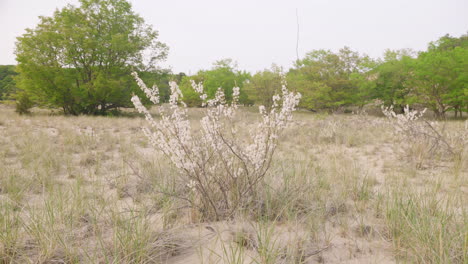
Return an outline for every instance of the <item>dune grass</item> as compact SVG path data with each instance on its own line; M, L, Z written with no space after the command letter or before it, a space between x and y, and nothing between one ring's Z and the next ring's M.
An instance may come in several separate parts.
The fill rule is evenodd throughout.
M462 149L457 159L441 155L426 157L422 167L401 150L409 144L394 137L389 122L380 117L352 115L322 115L300 112L295 114L294 124L278 139L281 143L274 157L271 169L258 190L256 201L248 207L240 208L232 218L216 222L207 221L183 200L174 195L180 186L176 179L177 170L169 164L164 156L149 145L140 129L146 123L141 117L67 117L36 110L29 116L18 116L9 106L0 106L0 263L468 263L468 158L466 149ZM464 121L446 121L446 130L466 134ZM242 121L248 127L256 118L251 109L242 109ZM192 119L200 117L199 109L193 109L189 114ZM425 151L423 147L414 146L412 155L418 155L417 151Z

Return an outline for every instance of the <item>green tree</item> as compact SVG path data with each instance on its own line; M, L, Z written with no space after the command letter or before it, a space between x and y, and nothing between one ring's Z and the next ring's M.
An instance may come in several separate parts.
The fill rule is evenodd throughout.
M326 84L326 83L314 78L314 74L308 74L304 71L295 69L291 69L287 75L287 82L289 88L301 93L302 97L300 102L299 107L311 110L326 109L331 109L335 106L331 96L332 92L332 88Z
M270 108L273 102L272 99L273 96L281 91L282 83L282 78L281 74L282 70L277 66L273 65L271 69L258 72L250 78L250 79L245 85L244 89L252 103L263 105L268 108Z
M434 42L430 43L427 51L420 53L417 59L413 63L411 71L412 77L410 81L418 101L430 108L434 111L437 117L445 117L445 113L449 110L452 109L461 114L463 110L467 108L468 96L468 37L465 35L459 38L453 38L447 35Z
M139 72L138 75L143 81L149 85L156 85L159 90L160 99L161 103L169 102L170 93L169 82L173 80L177 81L178 76L172 74L170 70L164 69L160 69L156 70ZM146 97L141 98L143 103L150 103L149 99Z
M14 76L18 75L15 71L15 66L13 65L0 65L0 100L3 100L8 98L10 94L14 93L16 89L16 84L14 80Z
M190 106L201 106L201 102L197 94L193 90L191 86L190 80L193 80L197 82L203 82L204 88L208 98L213 98L218 88L223 89L227 102L232 100L233 87L238 86L240 89L240 95L239 102L242 104L250 104L251 102L244 90L244 83L252 76L247 72L238 70L236 64L230 59L225 59L223 60L217 61L213 64L213 68L210 70L201 70L196 75L183 77L180 86L181 90L184 95L184 101Z
M303 94L301 106L311 109L318 108L323 108L331 110L335 110L340 107L359 103L362 98L359 98L360 93L358 88L362 81L355 75L362 74L369 70L370 59L366 56L359 54L345 46L336 53L326 50L317 50L307 53L304 59L296 61L294 68L289 71L288 76L288 82L291 88L295 89Z
M410 50L404 49L402 50L386 50L383 58L374 69L369 72L369 75L375 85L372 90L372 97L381 99L386 105L394 105L402 107L406 104L411 102L409 97L411 94L411 87L407 83L411 77L410 70L411 63L412 65L414 53Z
M25 34L18 38L16 49L19 76L17 85L22 89L37 103L44 106L59 107L67 114L102 114L109 110L114 108L131 106L130 98L132 93L139 93L130 75L131 70L149 70L157 61L166 58L167 46L157 41L157 32L144 23L143 19L132 11L130 3L125 0L80 0L81 6L77 7L70 5L56 11L52 17L40 17L40 22L35 29L27 29Z
M200 96L193 88L191 82L195 80L196 83L203 82L203 78L199 75L189 76L184 76L186 75L182 76L180 82L179 81L179 86L183 94L183 100L188 106L193 107L201 107L202 105L202 99L201 101ZM206 92L206 88L205 86L205 90Z
M30 109L34 106L34 102L32 102L27 94L23 92L19 92L15 94L16 106L16 112L20 114L20 115L24 114L28 114L30 113Z

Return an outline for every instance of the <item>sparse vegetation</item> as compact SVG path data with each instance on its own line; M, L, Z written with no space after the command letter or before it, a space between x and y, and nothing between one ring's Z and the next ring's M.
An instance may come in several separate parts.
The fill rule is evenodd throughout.
M382 59L375 59L346 47L336 51L324 49L309 51L303 58L299 57L299 17L296 11L298 28L295 64L289 70L273 64L272 69L251 73L240 69L232 59L217 60L211 68L188 75L157 67L156 62L166 58L168 48L158 40L158 33L137 14L128 0L79 0L79 6L67 5L49 17L40 17L38 25L17 38L15 55L18 65L0 66L0 263L224 263L231 264L382 263L441 263L468 264L468 122L464 116L468 109L468 35L444 36L429 44L426 51L386 50ZM191 28L181 23L185 32L186 45L192 45ZM242 43L233 35L233 43Z
M167 158L149 145L140 129L146 122L142 118L80 117L51 116L48 111L34 109L32 115L24 116L15 115L11 107L1 106L0 113L0 260L4 263L56 262L107 263L267 263L340 263L347 261L370 263L466 263L468 256L468 228L467 209L468 159L445 159L431 155L430 166L418 168L409 159L403 159L396 151L407 143L397 139L393 132L393 125L383 118L366 115L320 115L303 112L295 113L292 126L284 130L270 168L256 196L256 202L247 204L228 219L215 222L203 217L184 201L169 194L181 187L177 168L169 164ZM256 122L256 114L248 108L240 107L242 118L237 122L248 125ZM449 131L466 133L464 121L443 121ZM188 119L191 123L202 116L203 109L188 109ZM468 155L465 147L462 155Z

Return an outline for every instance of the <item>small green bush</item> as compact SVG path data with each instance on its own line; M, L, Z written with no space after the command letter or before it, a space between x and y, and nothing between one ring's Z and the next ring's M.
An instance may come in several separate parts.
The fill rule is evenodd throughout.
M18 93L16 97L16 109L15 111L21 115L24 114L28 114L30 113L30 109L34 106L34 103L30 98L25 92L20 92L22 93Z

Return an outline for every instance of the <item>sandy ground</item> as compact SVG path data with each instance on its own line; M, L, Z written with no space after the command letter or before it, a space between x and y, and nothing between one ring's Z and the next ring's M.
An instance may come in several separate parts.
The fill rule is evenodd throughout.
M468 177L466 160L456 169L451 161L440 160L428 162L424 169L415 169L410 160L399 153L401 149L384 118L364 116L334 116L297 113L294 126L286 130L271 170L272 186L277 182L279 189L283 182L274 178L281 174L294 173L311 182L310 189L303 190L304 196L312 199L302 202L304 209L296 215L274 219L264 223L243 215L221 222L200 222L190 208L184 208L180 203L168 201L154 187L164 183L175 172L160 153L149 145L140 129L146 122L140 118L73 117L49 116L47 111L35 110L33 116L17 116L10 107L0 106L0 165L1 171L0 202L14 204L21 223L17 230L14 255L9 260L13 263L93 262L98 263L127 263L122 254L132 255L132 250L144 248L148 258L137 262L188 263L399 263L399 258L385 219L381 197L402 186L417 186L417 189L438 188L438 195L460 192L462 198L468 198ZM0 237L0 256L8 256L6 238ZM138 213L139 223L131 222ZM148 244L141 247L137 241ZM53 206L50 212L46 206ZM267 251L274 255L268 257Z

